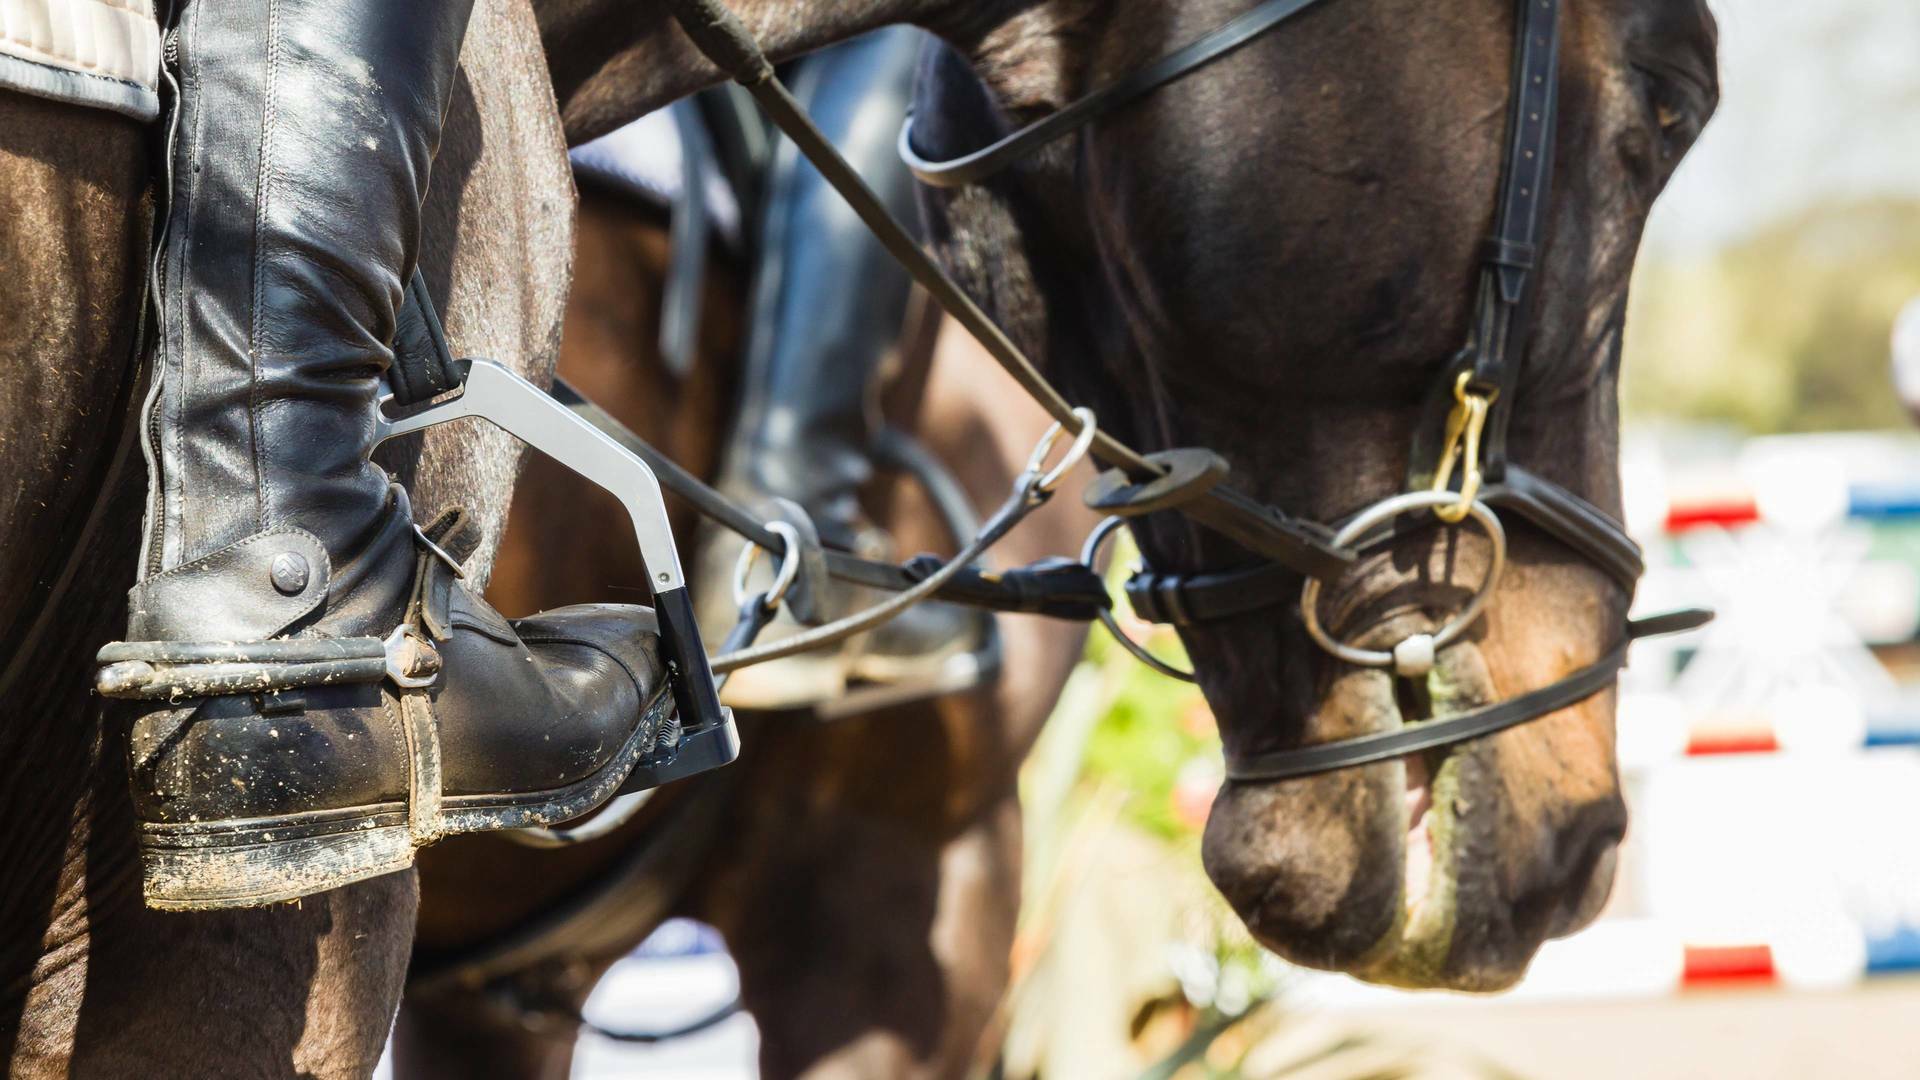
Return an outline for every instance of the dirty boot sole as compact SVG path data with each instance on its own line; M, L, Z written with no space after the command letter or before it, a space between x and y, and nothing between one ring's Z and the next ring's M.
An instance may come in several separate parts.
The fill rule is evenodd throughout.
M666 730L674 713L673 698L663 686L647 707L648 716L611 760L590 776L558 789L512 795L446 796L428 834L416 840L405 801L356 807L216 822L141 823L141 846L146 904L158 910L206 910L267 905L325 891L410 867L416 847L449 835L553 825L581 816L608 800L652 751L659 732Z

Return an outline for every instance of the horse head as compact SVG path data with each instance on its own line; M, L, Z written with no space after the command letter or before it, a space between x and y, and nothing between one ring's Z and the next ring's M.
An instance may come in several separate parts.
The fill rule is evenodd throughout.
M1239 490L1302 517L1335 522L1400 491L1426 466L1461 343L1474 336L1475 290L1513 146L1509 133L1518 22L1513 1L1330 0L1294 15L1287 25L1094 121L988 182L929 197L935 244L978 297L1108 429L1145 448L1210 447L1226 457ZM1482 990L1511 985L1543 941L1586 925L1606 899L1626 818L1614 756L1613 695L1605 691L1526 726L1450 749L1299 780L1225 783L1205 831L1205 869L1259 941L1298 962L1397 984ZM1716 26L1701 0L1603 0L1562 6L1551 191L1513 362L1518 376L1499 402L1512 461L1619 517L1616 381L1627 287L1647 211L1717 104ZM1623 636L1629 590L1555 536L1508 516L1509 552L1483 617L1418 679L1346 664L1312 643L1297 606L1271 607L1181 629L1230 757L1327 743L1490 704L1560 680L1603 657ZM1256 6L1249 0L1050 0L945 29L959 49L929 57L913 136L930 157L974 149L1154 61ZM1400 529L1325 588L1317 613L1335 639L1381 651L1455 616L1491 569L1492 543L1474 529ZM1173 513L1141 518L1134 530L1154 570L1194 574L1247 565L1247 551Z

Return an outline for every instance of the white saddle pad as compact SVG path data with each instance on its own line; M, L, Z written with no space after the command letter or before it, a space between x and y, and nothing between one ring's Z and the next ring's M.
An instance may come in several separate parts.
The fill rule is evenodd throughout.
M0 0L0 87L73 104L103 108L142 120L153 120L160 110L157 93L160 53L160 35L151 0Z

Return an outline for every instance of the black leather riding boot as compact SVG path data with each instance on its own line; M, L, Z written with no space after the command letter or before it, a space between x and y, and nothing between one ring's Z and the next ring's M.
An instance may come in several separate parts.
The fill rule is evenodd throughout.
M782 142L774 158L766 192L754 286L753 317L739 418L724 456L723 487L771 509L782 498L803 508L825 544L875 557L892 557L889 539L864 518L859 497L875 471L871 396L881 364L902 343L912 279L790 142ZM799 60L792 75L792 91L821 128L903 222L918 220L914 179L901 162L894 144L911 102L922 33L904 26L876 32ZM837 651L809 654L735 674L726 699L745 707L790 709L842 698L849 682L918 683L952 689L946 661L980 644L986 632L982 619L947 605L923 605ZM702 551L709 596L722 596L737 544L729 538ZM843 610L875 598L855 591L841 598ZM792 624L783 620L767 635L771 640ZM714 612L714 621L731 618L731 609Z
M171 132L171 198L159 267L160 345L145 415L150 484L142 581L131 591L129 641L104 648L97 685L104 695L143 701L130 736L130 763L150 904L174 909L240 906L291 898L409 866L414 848L451 833L562 822L600 804L655 750L672 712L650 612L641 608L575 607L510 624L461 584L458 564L473 543L457 513L417 529L403 491L368 459L402 291L417 258L422 205L472 0L195 0L182 6L166 53L181 90Z
M790 499L807 510L826 544L855 548L862 528L859 491L872 475L867 395L883 359L900 343L912 280L845 203L788 141L774 155L761 232L762 258L755 273L753 324L740 415L726 459L729 487ZM791 88L818 125L903 221L917 220L914 180L897 158L894 141L911 99L921 33L896 27L857 39L799 60Z

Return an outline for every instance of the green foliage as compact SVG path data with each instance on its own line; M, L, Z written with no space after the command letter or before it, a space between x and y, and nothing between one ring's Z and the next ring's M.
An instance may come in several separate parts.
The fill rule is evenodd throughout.
M1827 206L1780 224L1700 262L1644 262L1635 283L1628 325L1623 389L1629 419L1723 421L1751 434L1906 427L1909 422L1891 387L1888 346L1894 319L1905 304L1920 295L1920 202L1880 201Z
M1194 830L1175 815L1174 792L1182 769L1195 760L1218 761L1219 743L1203 701L1195 688L1158 675L1121 655L1115 659L1125 664L1120 691L1090 738L1085 765L1090 776L1110 782L1131 794L1125 814L1130 822L1163 839L1171 840L1193 835ZM1172 633L1155 633L1151 640L1156 651L1184 663Z
M1198 688L1158 675L1136 661L1105 634L1096 630L1089 638L1087 660L1105 684L1105 710L1087 738L1083 762L1084 777L1095 784L1106 783L1129 793L1123 816L1130 823L1165 841L1197 840L1197 828L1177 815L1173 796L1183 768L1221 761L1217 731ZM1166 627L1149 627L1124 617L1123 624L1144 636L1147 647L1181 668L1189 663L1176 634ZM1125 569L1138 559L1129 537L1118 539L1109 574L1111 590L1118 596Z

